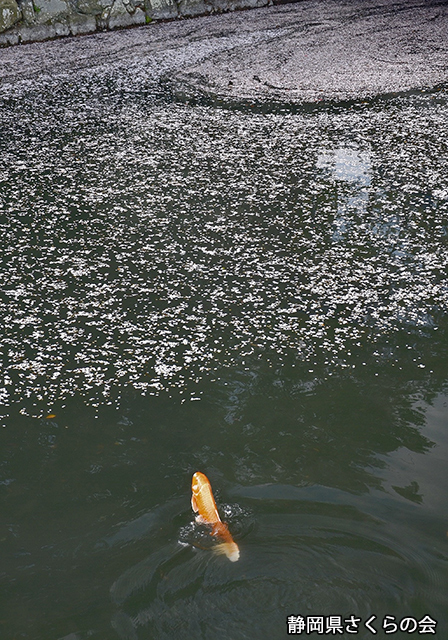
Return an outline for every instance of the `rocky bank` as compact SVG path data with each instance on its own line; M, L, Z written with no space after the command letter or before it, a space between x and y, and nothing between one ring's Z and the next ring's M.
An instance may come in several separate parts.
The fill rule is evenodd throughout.
M3 48L0 52L0 85L15 84L44 75L69 74L83 68L135 68L134 78L149 72L160 55L164 61L157 71L163 93L170 93L176 101L190 102L198 100L205 104L250 108L257 104L263 109L284 105L288 106L369 99L379 95L437 88L448 81L448 2L441 0L303 0L298 3L268 6L250 11L238 11L200 17L190 20L172 20L113 32L97 32L79 39L66 38L24 46ZM256 5L266 0L218 0L184 0L156 0L163 4L130 5L140 0L72 0L63 22L48 10L37 13L30 3L14 6L15 0L0 0L10 3L9 20L22 16L17 24L0 34L0 42L14 42L57 34L80 33L84 30L111 28L123 23L119 20L144 21L150 16L171 17ZM67 5L64 0L35 0L53 7ZM27 27L23 17L26 5L34 23ZM116 15L119 6L125 7L120 19Z
M46 40L64 36L85 34L97 31L105 31L123 27L148 24L154 21L196 16L264 6L270 4L270 0L0 0L0 46Z

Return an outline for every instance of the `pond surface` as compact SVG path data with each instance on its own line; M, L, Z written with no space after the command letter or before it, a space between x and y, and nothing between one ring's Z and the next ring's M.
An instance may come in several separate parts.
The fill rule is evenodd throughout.
M0 102L1 303L3 372L0 470L2 578L1 637L32 640L218 638L231 640L287 637L287 616L340 616L346 637L373 638L367 620L383 638L383 617L413 618L419 625L413 637L424 635L426 615L438 622L436 638L448 638L447 472L448 436L447 230L448 214L448 95L445 87L393 98L306 110L277 107L251 111L175 102L161 76L176 66L176 54L159 52L141 69L123 64L60 73L3 87ZM222 514L240 547L240 560L234 564L208 547L207 533L196 529L190 505L191 475L199 469L209 475ZM414 623L404 623L394 638L409 637Z

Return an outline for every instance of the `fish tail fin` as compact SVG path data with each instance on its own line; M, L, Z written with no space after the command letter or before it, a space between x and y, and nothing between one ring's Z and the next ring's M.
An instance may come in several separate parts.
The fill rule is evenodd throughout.
M225 555L231 562L235 562L239 560L240 554L238 546L235 542L220 542L213 547L213 551L219 555Z

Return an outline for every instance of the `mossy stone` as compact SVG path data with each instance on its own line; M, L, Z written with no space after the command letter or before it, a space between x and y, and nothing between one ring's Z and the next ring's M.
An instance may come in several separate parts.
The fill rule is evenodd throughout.
M0 32L6 31L8 29L21 19L22 15L20 10L15 0L0 0Z

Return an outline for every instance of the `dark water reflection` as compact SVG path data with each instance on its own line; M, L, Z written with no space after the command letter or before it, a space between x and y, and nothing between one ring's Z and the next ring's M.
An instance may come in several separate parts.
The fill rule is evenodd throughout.
M258 381L241 379L230 388L236 372L219 382L200 385L195 391L204 399L181 404L178 399L163 397L148 399L129 398L123 410L95 413L74 400L52 421L17 417L7 430L2 469L8 480L4 487L3 572L6 579L7 630L20 629L23 637L60 637L76 631L78 637L111 637L111 624L121 638L212 637L218 628L229 638L248 638L264 632L275 638L284 637L285 619L291 613L368 616L372 614L422 617L428 613L445 625L447 575L446 560L446 395L429 396L423 382L412 384L412 392L380 385L375 377L363 381L339 377L306 391L281 388L279 375L263 372ZM209 551L185 546L192 517L189 502L189 485L192 471L204 468L216 488L219 503L241 548L241 560L235 565Z
M1 481L3 522L0 533L4 610L0 622L4 638L83 640L87 638L283 638L288 614L379 617L431 616L440 622L437 637L446 638L447 554L446 550L447 356L447 107L445 91L310 112L250 114L198 105L168 104L155 77L136 91L117 74L78 75L5 90L1 105L2 342L3 353ZM235 565L196 544L189 501L191 474L200 469L209 475L242 554ZM363 627L357 637L370 638Z

